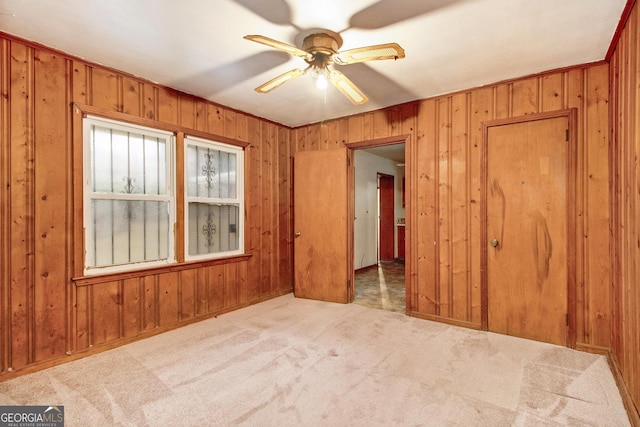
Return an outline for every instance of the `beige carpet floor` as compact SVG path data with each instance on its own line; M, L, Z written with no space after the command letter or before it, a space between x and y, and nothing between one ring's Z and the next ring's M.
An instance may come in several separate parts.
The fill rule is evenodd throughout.
M484 426L630 426L606 358L556 346L407 317L401 313L379 310L354 304L344 305L299 299L288 295L63 365L0 383L0 405L64 405L66 426Z

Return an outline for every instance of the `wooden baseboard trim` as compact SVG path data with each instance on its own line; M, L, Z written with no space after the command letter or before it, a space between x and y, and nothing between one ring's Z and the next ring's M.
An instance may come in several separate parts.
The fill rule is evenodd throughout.
M481 326L482 325L466 321L446 318L439 316L427 314L412 311L405 313L409 316L419 318L424 320L428 320L451 325L456 326L477 330L481 330Z
M609 347L605 347L588 344L580 343L576 343L576 345L575 349L581 351L606 356L608 357L610 353Z
M624 381L623 377L616 360L612 353L608 352L606 356L609 365L617 385L630 422L633 427L640 427L640 408L637 407L634 402Z

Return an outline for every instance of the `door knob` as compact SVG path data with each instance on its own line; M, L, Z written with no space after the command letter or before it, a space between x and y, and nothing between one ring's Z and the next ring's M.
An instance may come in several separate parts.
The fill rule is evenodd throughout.
M490 241L490 245L495 248L496 247L499 245L499 241L495 238Z
M297 238L298 237L300 237L301 233L299 232L295 232L294 236Z

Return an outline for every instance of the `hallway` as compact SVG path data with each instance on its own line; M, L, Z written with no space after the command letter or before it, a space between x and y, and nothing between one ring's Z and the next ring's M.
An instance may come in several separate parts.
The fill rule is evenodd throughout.
M405 265L400 263L380 261L377 266L372 266L356 272L355 277L355 296L354 303L368 307L386 310L396 312L405 313L405 303L406 299L405 286Z

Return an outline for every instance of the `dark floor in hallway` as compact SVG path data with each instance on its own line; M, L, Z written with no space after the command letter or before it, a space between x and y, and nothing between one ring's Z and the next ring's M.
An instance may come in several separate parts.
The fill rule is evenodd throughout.
M397 312L405 313L405 268L404 264L396 262L387 262L381 261L378 265L358 271L355 275L355 296L354 303L364 306Z

